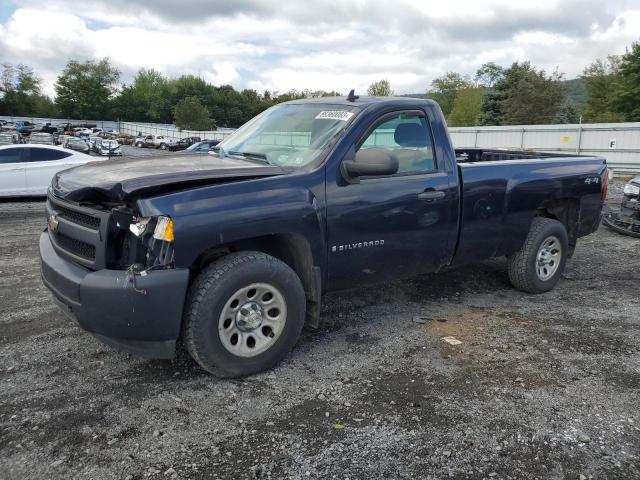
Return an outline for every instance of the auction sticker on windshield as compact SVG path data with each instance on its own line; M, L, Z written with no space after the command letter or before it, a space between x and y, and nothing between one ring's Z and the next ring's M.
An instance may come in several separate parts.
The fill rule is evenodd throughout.
M344 121L348 121L354 114L353 112L343 111L322 111L314 118L318 119L339 120Z

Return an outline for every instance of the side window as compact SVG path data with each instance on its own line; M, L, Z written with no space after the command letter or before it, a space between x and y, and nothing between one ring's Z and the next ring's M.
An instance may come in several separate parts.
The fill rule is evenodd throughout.
M10 148L6 149L0 150L0 164L17 163L21 162L21 149L17 148Z
M30 162L35 162L50 161L59 160L70 156L72 154L65 152L51 149L41 148L30 148Z
M416 173L427 172L436 170L436 165L432 140L428 124L425 116L413 112L397 113L391 117L387 117L369 134L359 148L384 148L393 152L399 160L398 174Z

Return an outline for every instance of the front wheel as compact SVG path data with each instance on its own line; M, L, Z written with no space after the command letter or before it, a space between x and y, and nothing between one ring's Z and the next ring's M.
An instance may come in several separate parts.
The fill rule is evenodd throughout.
M296 273L287 265L274 257L258 252L241 252L228 255L206 267L198 276L190 288L185 309L184 326L184 339L188 352L200 366L209 372L225 378L249 375L272 367L288 354L298 340L304 323L306 304L304 289Z
M167 149L167 145L163 143L162 144L161 143L159 147L161 150L165 150Z
M533 219L530 230L520 251L510 256L508 262L508 268L509 278L513 286L528 293L542 293L553 289L559 280L566 264L569 249L567 232L563 224L557 220L546 218L538 217Z

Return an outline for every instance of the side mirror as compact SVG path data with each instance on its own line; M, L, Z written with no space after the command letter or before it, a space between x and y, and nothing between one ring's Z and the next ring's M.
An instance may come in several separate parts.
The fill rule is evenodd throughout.
M398 171L399 165L398 159L393 153L386 149L380 148L366 148L356 152L354 160L344 160L342 164L346 174L352 178L357 178L363 176L374 176L393 175Z

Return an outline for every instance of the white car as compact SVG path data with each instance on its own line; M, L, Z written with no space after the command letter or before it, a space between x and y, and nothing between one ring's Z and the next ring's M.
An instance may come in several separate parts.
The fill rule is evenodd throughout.
M69 168L100 160L99 157L94 157L57 146L26 144L0 146L0 197L25 196L45 196L53 177L57 172Z

